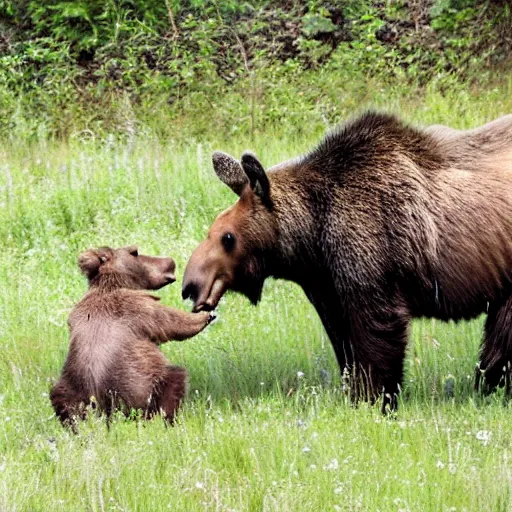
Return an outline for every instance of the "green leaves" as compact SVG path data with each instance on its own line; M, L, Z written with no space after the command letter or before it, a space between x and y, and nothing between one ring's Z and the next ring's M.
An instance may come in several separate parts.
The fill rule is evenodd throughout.
M313 37L321 33L333 33L336 29L336 25L332 22L330 18L324 16L313 14L309 14L304 17L303 22L302 31L309 37Z
M430 10L413 1L379 2L375 0L332 2L325 0L292 1L262 0L247 2L222 0L0 0L0 135L12 137L12 124L27 127L39 137L42 133L65 138L76 131L93 129L105 133L124 133L125 117L121 104L126 101L142 118L151 120L161 109L176 119L192 111L201 118L221 104L229 132L255 131L258 119L275 120L294 114L288 85L309 70L342 73L346 80L357 81L360 76L374 76L390 84L402 84L481 79L489 65L504 62L510 53L510 9L484 0L436 0ZM265 105L265 112L259 112L258 103L264 94L285 98L282 105ZM237 97L232 105L220 101L227 93ZM158 133L166 133L168 128L158 127ZM278 83L282 91L274 90Z

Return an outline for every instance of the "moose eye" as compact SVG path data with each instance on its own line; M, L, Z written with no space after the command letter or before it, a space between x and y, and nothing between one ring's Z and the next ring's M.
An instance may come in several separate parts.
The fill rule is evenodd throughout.
M235 238L233 234L229 232L226 232L222 237L221 241L224 248L227 252L229 252L234 248L235 242Z

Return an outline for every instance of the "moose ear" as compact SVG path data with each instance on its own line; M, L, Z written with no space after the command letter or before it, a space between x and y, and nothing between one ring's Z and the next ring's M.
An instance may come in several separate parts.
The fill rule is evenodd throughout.
M101 265L105 263L109 259L110 259L109 255L106 251L96 250L88 250L80 255L78 259L78 264L80 269L84 275L86 275L89 280L93 279L99 272Z
M127 252L133 256L137 256L139 255L138 246L136 245L132 245L124 248Z
M213 153L212 158L213 166L216 173L220 180L233 190L235 194L240 195L245 187L249 182L248 178L244 171L240 162L228 154L218 151Z
M249 180L251 187L256 195L258 195L264 203L270 203L270 184L266 173L265 172L263 167L257 158L252 153L246 152L242 155L241 164Z

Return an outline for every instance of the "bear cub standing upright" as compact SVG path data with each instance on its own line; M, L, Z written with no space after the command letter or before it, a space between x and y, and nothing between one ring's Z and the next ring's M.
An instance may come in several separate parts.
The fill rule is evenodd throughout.
M157 345L170 340L183 340L199 334L214 318L207 313L188 313L159 304L159 299L144 290L157 290L175 281L175 264L173 259L139 255L136 245L117 249L105 247L87 251L80 255L78 263L81 270L88 278L89 290L82 300L73 308L68 320L70 332L70 349L60 379L51 390L50 398L56 414L64 425L74 426L75 419L84 419L88 405L96 407L110 416L114 410L120 409L127 415L131 409L140 409L146 419L160 412L172 424L177 410L186 391L187 373L185 369L170 365Z

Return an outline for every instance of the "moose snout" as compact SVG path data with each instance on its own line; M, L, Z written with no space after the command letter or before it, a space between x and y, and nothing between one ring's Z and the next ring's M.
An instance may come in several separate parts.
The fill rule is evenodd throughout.
M192 310L193 312L206 311L212 311L214 308L214 306L206 301L207 299L200 298L201 292L201 287L197 282L193 281L188 281L184 283L182 290L182 298L185 300L189 298L192 300L194 305Z
M206 311L214 310L223 294L228 288L226 284L225 273L222 266L222 259L208 241L203 241L195 250L189 260L184 273L182 289L182 296L184 300L188 298L192 299L193 303L193 312Z
M208 276L194 268L190 269L188 266L185 272L182 288L182 300L191 299L193 303L193 312L208 311L214 309L213 305L208 303L208 301L211 285L208 280Z
M192 254L185 269L182 286L182 296L183 300L190 299L194 302L194 307L198 305L198 302L202 295L205 291L206 285L205 281L206 277L204 270L204 262L199 248L203 246L201 244Z
M184 281L182 289L182 296L183 300L185 300L189 298L195 303L199 294L199 288L196 282L190 281L188 282Z

